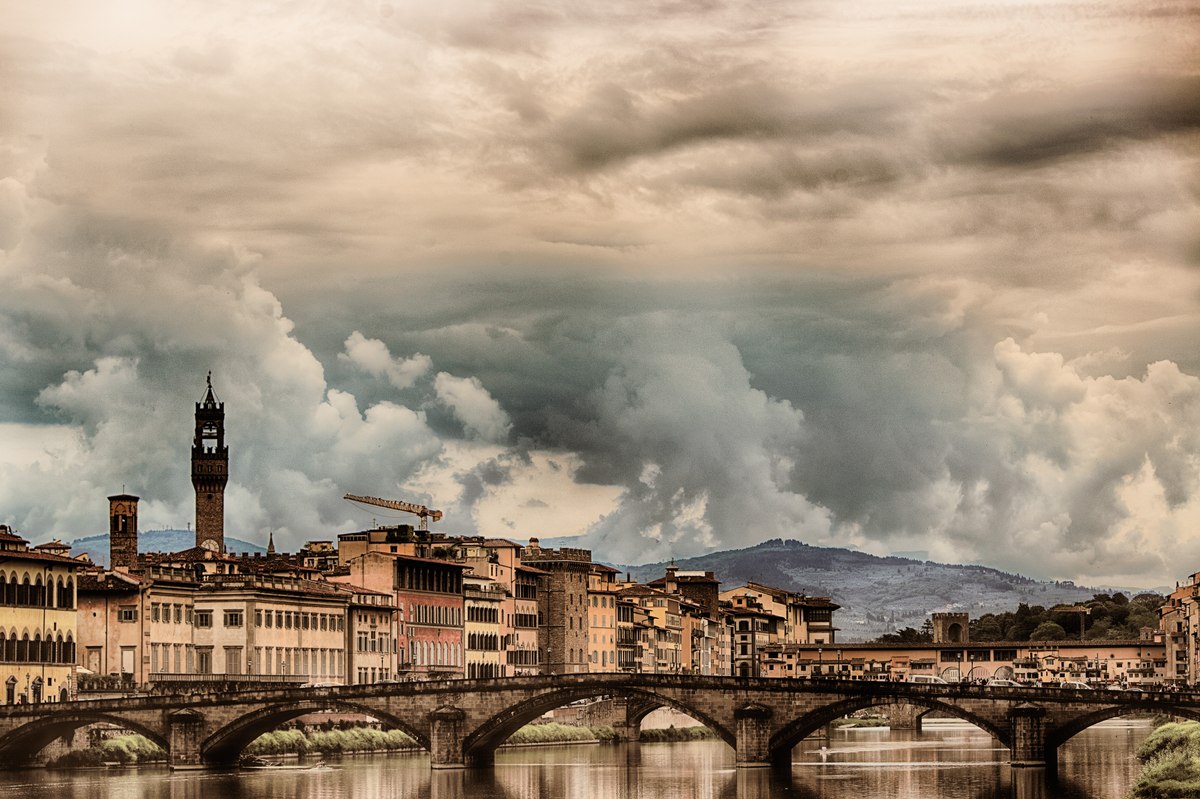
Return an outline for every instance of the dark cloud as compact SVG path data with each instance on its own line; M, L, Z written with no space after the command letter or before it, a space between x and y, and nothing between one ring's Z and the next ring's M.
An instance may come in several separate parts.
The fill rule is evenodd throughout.
M112 25L95 3L13 14L0 56L0 420L23 451L0 455L0 517L49 536L91 527L109 481L144 485L148 520L177 524L191 512L184 451L197 379L211 367L228 404L238 472L231 494L230 525L290 542L367 523L342 507L341 492L395 495L447 509L448 531L580 533L609 559L663 557L779 536L985 562L1046 576L1165 583L1179 570L1156 552L1197 560L1197 381L1197 57L1184 3L1026 4L1003 13L977 5L867 3L851 16L836 2L621 2L597 5L207 5L188 15L132 3L136 24Z
M996 94L978 108L973 116L977 129L942 131L942 149L952 153L965 147L964 158L990 165L1019 168L1119 147L1124 142L1150 139L1200 129L1200 78L1168 76L1150 80L1142 75L1064 88L1052 92Z

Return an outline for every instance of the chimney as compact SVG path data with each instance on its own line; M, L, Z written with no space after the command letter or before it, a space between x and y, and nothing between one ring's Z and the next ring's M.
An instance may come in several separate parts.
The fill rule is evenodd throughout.
M139 497L126 494L120 494L108 497L110 504L110 569L130 570L137 566L138 548L137 509Z

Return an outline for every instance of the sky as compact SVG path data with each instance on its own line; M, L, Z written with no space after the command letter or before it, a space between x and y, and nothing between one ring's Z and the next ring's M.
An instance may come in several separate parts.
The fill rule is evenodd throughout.
M402 499L445 510L441 531L514 538L578 535L600 560L630 564L748 546L774 537L987 566L1091 585L1164 586L1200 570L1200 9L1196 0L745 0L616 0L606 3L211 0L0 0L0 518L34 541L92 535L107 528L107 496L124 490L141 496L140 528L183 527L195 517L189 465L193 409L209 372L226 410L232 474L226 497L226 535L287 547L406 518L345 503L344 492Z

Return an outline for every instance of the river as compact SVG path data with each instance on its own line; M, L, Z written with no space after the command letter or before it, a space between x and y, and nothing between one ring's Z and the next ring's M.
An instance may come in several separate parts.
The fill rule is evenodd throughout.
M332 771L283 770L240 772L170 772L164 768L64 771L33 770L0 774L0 799L477 799L890 799L1123 799L1139 772L1133 750L1152 728L1149 721L1109 721L1078 735L1061 753L1058 779L1048 783L1041 770L1011 769L1005 762L1008 753L977 728L954 720L932 720L920 734L867 728L835 730L829 739L810 738L795 749L790 775L765 769L735 770L732 749L718 741L659 744L556 746L509 748L498 751L494 769L431 772L426 756L414 755L354 757L332 762Z

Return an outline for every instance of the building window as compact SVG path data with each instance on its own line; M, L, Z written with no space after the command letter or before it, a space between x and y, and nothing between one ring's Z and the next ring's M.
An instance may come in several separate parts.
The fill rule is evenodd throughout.
M137 610L136 606L122 606L119 610L119 622L137 622Z
M230 646L225 648L225 660L226 658L225 671L226 674L240 674L242 670L243 647Z
M160 605L157 603L151 603L151 618L153 622L160 622Z
M244 624L244 613L240 610L226 610L224 613L224 627L242 627Z
M263 615L261 610L255 610L255 627L262 627L263 623Z
M194 616L194 625L198 628L212 628L212 610L196 610Z

